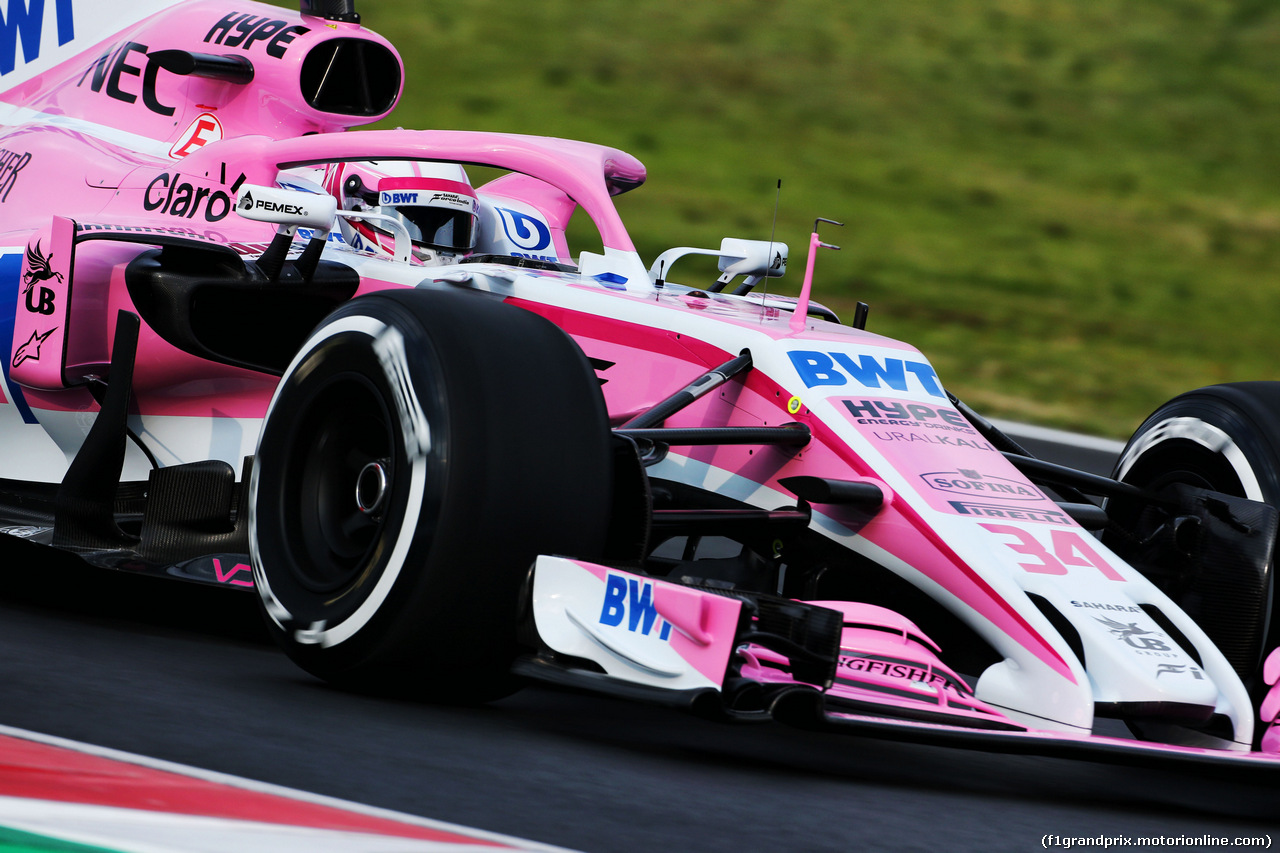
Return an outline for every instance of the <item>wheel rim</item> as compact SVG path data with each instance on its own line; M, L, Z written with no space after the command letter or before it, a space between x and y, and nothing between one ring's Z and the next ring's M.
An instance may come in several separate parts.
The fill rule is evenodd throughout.
M314 393L300 416L289 461L282 478L283 493L291 498L286 504L287 522L302 546L302 559L292 561L293 575L302 586L314 592L332 593L354 584L368 568L385 521L384 512L393 483L395 435L391 416L371 382L359 374L345 373L334 376Z
M1141 458L1124 477L1125 482L1155 491L1172 484L1177 483L1243 497L1245 493L1239 477L1225 461L1196 443L1181 438L1169 442Z

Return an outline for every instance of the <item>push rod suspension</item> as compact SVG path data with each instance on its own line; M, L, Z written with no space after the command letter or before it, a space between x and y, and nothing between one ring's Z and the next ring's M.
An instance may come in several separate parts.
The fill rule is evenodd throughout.
M680 446L746 444L805 446L811 439L811 430L803 424L794 424L789 426L769 427L717 427L661 429L631 429L623 428L613 431L617 435L640 441L651 441Z
M1109 497L1131 498L1149 503L1161 503L1160 499L1147 491L1130 484L1011 452L1005 451L1003 455L1033 481L1074 488Z
M752 359L749 351L745 349L741 355L705 373L684 388L623 424L620 429L646 429L660 426L666 419L739 374L751 369Z

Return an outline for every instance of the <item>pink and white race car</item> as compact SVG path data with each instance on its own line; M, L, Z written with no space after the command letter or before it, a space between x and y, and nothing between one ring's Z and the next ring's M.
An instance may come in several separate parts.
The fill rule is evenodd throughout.
M954 397L917 349L867 331L865 309L847 326L810 298L823 244L815 221L798 299L760 295L787 268L788 247L770 240L725 239L718 248L678 247L643 262L612 202L645 181L644 165L620 150L584 142L487 132L345 131L391 113L403 86L402 61L387 40L361 27L350 0L302 0L299 13L247 0L28 0L9 4L0 36L0 278L0 525L5 533L113 569L244 588L259 597L271 634L302 668L340 686L454 700L491 699L531 679L684 706L703 714L1008 751L1279 767L1280 658L1272 606L1277 446L1218 404L1214 416L1179 408L1142 429L1113 480L1036 461ZM579 208L597 230L599 251L569 250L568 219ZM716 256L719 278L679 284L682 257ZM466 172L481 165L502 176L474 188ZM36 551L3 536L7 560Z

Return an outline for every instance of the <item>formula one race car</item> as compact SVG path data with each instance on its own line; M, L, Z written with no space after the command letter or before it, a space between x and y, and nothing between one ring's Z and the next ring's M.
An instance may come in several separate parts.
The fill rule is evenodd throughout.
M137 0L127 10L82 0L11 2L0 40L0 343L5 353L0 419L0 523L6 533L106 568L255 590L277 642L305 670L344 687L474 701L500 696L529 678L683 706L704 714L1003 750L1273 767L1280 668L1272 601L1278 454L1263 438L1280 405L1275 390L1186 399L1143 427L1113 480L1037 461L953 396L917 349L868 332L864 307L848 327L810 298L821 239L816 221L798 299L762 295L755 287L786 272L788 247L771 240L725 239L718 248L676 247L643 264L611 199L644 183L645 167L623 151L583 142L486 132L345 131L389 114L402 92L402 62L389 42L361 27L350 0L302 0L299 13L246 0ZM679 285L674 266L697 253L718 258L717 279ZM570 251L569 218L579 207L598 233L600 251ZM477 189L467 175L483 165L500 175ZM1261 409L1245 437L1234 426Z

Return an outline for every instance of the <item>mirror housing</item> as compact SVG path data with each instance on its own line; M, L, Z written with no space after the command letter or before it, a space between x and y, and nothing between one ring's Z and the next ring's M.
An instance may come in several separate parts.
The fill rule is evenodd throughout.
M718 268L721 274L712 290L719 291L736 276L744 275L752 287L765 277L780 277L785 274L788 255L788 244L776 241L723 238L719 251L690 247L678 247L666 250L654 262L649 272L650 278L656 286L661 286L674 262L679 258L689 255L714 256L718 258Z
M735 276L742 275L757 277L780 277L785 274L788 255L788 246L782 242L731 238L724 238L721 242L718 268L725 275L721 278L726 282Z
M337 201L333 196L266 186L245 184L238 195L235 208L237 213L244 218L256 221L273 223L285 227L307 227L326 232L331 231L337 211Z

